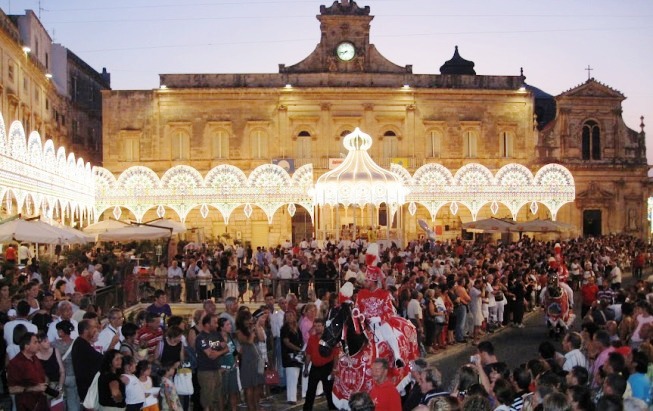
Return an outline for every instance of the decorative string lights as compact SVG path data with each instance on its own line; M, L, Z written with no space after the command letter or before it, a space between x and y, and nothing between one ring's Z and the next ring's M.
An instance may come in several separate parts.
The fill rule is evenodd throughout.
M95 220L95 180L90 163L85 163L82 158L76 159L73 153L66 155L66 149L61 147L56 150L53 142L49 138L44 145L38 132L32 132L27 140L22 124L17 120L12 123L7 134L3 116L0 113L0 199L4 199L7 214L22 213L29 215L41 214L49 218L70 219L88 223Z
M191 210L198 208L202 217L207 218L212 209L218 210L227 224L233 211L241 207L247 219L251 217L255 207L262 209L271 225L275 213L283 208L292 217L299 206L305 208L313 221L316 206L389 206L390 216L404 204L408 204L408 213L415 215L419 205L424 206L434 221L441 207L448 205L450 213L457 214L462 206L468 209L474 221L483 205L490 204L491 213L496 214L501 203L509 209L514 219L525 204L534 215L540 205L546 206L554 220L560 207L575 200L575 181L569 170L558 164L546 165L534 174L521 164L507 164L494 174L482 164L466 164L453 175L446 167L436 163L425 164L411 175L404 167L393 163L389 171L377 165L367 153L372 144L372 138L358 129L346 136L343 142L349 152L342 164L320 176L314 184L312 164L301 166L291 176L279 165L265 164L253 169L248 176L236 166L224 164L215 167L204 176L192 166L180 165L169 169L160 177L151 169L141 166L129 167L117 177L103 167L94 167L61 148L56 150L51 139L42 144L40 135L33 131L27 140L21 122L13 122L8 133L0 115L0 197L6 213L41 213L49 217L92 222L109 209L117 220L122 216L121 208L128 209L139 223L149 210L155 209L158 217L164 217L169 207L183 223Z

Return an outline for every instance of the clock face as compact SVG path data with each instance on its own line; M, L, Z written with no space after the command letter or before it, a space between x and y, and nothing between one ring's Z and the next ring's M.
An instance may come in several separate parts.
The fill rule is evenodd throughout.
M337 46L336 51L337 56L340 60L345 61L349 61L354 58L356 53L355 48L353 44L349 42L342 42Z

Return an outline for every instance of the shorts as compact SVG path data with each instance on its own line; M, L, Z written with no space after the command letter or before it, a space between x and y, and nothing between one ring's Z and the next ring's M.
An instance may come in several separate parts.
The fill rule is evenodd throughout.
M200 401L202 406L212 409L217 408L213 406L220 401L222 394L222 374L217 370L211 370L209 371L198 371L198 382L200 386Z

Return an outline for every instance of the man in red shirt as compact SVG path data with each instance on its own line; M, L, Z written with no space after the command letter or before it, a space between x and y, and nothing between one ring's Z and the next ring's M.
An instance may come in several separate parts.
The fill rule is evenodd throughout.
M338 349L333 349L328 357L323 357L319 352L319 342L324 331L324 320L320 318L314 320L313 331L308 340L306 350L306 360L304 370L304 376L308 375L308 382L303 411L312 411L318 383L322 382L325 398L326 398L329 410L336 410L332 397L332 391L333 381L330 377L333 370L334 359L338 357Z
M154 359L155 350L163 338L163 332L161 326L161 319L159 315L149 312L146 314L146 323L137 331L136 338L140 345L140 346L148 349L148 355L150 360Z
M85 269L75 280L75 290L83 295L91 294L94 290L94 288L90 281L90 273Z
M40 345L35 334L28 331L19 341L21 352L9 362L7 369L7 373L9 392L15 395L15 404L17 410L24 410L45 411L49 410L47 398L44 392L47 386L46 381L46 376L40 361L36 356Z
M5 252L5 261L8 263L16 264L17 260L17 255L16 250L11 243L6 249Z
M587 313L590 309L593 303L597 300L598 294L599 289L595 282L595 276L591 276L587 279L587 283L581 287L581 318L584 318Z
M370 396L374 402L376 411L395 411L401 409L401 398L397 389L393 382L387 379L389 365L387 360L383 358L377 358L372 365L371 369L372 373L372 377L374 381L374 385L370 392Z

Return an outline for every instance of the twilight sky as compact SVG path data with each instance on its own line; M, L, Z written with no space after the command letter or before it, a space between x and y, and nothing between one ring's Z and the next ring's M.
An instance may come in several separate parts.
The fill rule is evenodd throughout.
M585 81L589 77L585 68L590 65L595 79L625 94L624 118L628 126L639 131L640 116L644 115L649 133L647 144L649 163L653 163L653 91L651 46L653 42L653 0L558 0L536 1L514 0L357 0L359 6L370 5L373 18L370 40L385 57L401 66L412 64L414 73L439 75L439 67L452 56L455 44L464 58L474 61L477 75L518 75L521 66L529 83L555 96ZM159 86L159 73L277 73L279 63L295 64L311 53L320 40L319 23L316 19L321 4L330 5L333 0L115 0L109 1L61 0L0 0L0 7L8 14L23 14L25 9L33 9L41 19L54 41L70 49L98 71L105 67L112 74L112 89L151 89Z

